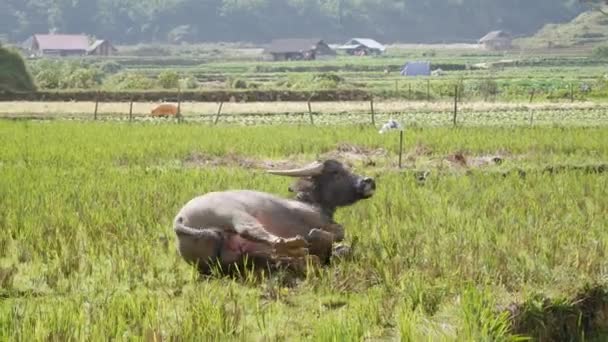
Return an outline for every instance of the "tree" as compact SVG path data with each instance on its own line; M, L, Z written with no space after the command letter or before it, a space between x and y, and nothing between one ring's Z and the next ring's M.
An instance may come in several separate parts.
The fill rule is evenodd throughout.
M37 89L21 55L17 52L0 46L0 91L32 91Z
M602 7L608 6L608 0L578 0L582 3L589 6L594 9L607 16L608 16L608 10L606 10Z

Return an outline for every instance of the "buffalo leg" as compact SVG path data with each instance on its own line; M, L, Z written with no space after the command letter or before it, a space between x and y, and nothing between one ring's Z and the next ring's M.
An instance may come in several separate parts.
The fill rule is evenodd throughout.
M297 236L293 238L283 238L275 235L267 231L263 225L253 216L244 213L234 218L233 225L236 232L243 237L252 241L265 243L274 247L277 254L284 254L292 256L295 256L307 254L306 248L308 244L306 240L300 236Z
M308 235L307 240L309 243L309 254L317 256L322 264L328 264L332 253L332 249L333 243L335 239L334 234L324 230L314 228L316 229L312 229Z
M340 242L344 240L345 233L344 232L344 228L342 225L335 223L331 223L320 228L323 230L333 234L334 236L334 241L336 242Z

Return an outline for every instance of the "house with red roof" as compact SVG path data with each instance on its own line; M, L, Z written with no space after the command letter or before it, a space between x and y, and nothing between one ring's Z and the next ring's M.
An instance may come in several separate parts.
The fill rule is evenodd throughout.
M106 56L116 53L116 48L110 44L108 40L99 40L92 42L89 37L83 34L58 34L53 33L49 34L36 34L29 38L24 44L23 48L32 56L74 56L97 55Z

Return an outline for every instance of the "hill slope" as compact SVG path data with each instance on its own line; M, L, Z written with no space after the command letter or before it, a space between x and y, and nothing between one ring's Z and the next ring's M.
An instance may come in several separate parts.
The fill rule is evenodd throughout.
M559 24L547 24L532 37L518 39L514 42L521 47L535 47L539 48L546 47L569 47L589 45L595 45L599 43L608 43L608 17L597 11L589 11L581 14L571 21L567 23Z

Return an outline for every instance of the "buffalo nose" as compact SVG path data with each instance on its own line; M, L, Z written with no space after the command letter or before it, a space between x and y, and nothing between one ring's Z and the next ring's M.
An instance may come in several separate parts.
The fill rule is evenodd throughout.
M367 177L363 179L362 182L364 185L368 185L372 188L370 189L375 189L376 187L376 185L374 179L369 177Z

